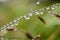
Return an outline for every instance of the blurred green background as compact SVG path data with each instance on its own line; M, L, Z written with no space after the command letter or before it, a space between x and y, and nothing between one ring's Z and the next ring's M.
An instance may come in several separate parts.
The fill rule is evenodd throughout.
M30 32L32 34L32 36L36 36L36 35L40 34L42 39L42 40L52 40L53 39L53 40L60 40L60 19L59 19L50 15L46 15L47 14L47 12L44 12L44 14L43 15L40 15L41 17L44 18L45 21L46 21L46 24L44 24L37 18L37 16L32 16L29 20L23 19L19 23L18 26L15 27L19 29L21 28L24 29L25 31ZM42 9L44 7L50 6L51 5L57 3L53 1L53 2L49 2L48 0L47 2L43 2L40 5L36 5L35 7L33 7L35 3L36 4L36 2L41 0L8 0L7 2L0 2L0 29L2 27L8 23L19 17L22 16L30 12L35 10ZM17 40L30 40L24 35L24 33L20 32L20 30L18 30L14 32L12 31L5 34L0 32L0 34L1 36L5 36L5 37L18 38ZM56 8L55 10L51 10L58 13L60 13L60 7ZM32 10L30 10L32 8ZM42 0L41 1L42 1ZM52 36L51 36L52 35ZM19 39L20 38L20 39ZM54 38L54 39L53 38ZM10 40L11 40L11 39Z

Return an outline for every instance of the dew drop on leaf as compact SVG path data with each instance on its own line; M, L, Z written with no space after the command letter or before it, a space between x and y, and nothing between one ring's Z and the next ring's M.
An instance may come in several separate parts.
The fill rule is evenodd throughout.
M25 19L28 20L30 19L30 17L24 16Z
M39 15L39 12L37 11L36 10L35 15Z
M38 4L40 4L40 2L35 3Z

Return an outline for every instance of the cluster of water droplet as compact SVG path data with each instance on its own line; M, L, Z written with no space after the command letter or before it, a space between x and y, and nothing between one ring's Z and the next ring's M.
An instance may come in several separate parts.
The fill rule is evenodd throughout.
M44 14L44 11L46 11L49 13L46 15L51 14L51 10L53 10L58 7L60 6L60 4L58 3L55 4L51 6L47 7L46 7L42 9L39 9L38 11L36 10L31 12L26 15L20 17L15 20L14 20L5 26L3 26L0 30L1 32L7 29L8 28L15 26L17 26L19 21L24 18L27 20L29 20L31 16L36 15ZM41 3L39 2L35 3L39 5ZM42 11L40 10L44 10ZM53 17L53 14L52 15Z
M60 3L56 3L56 4L50 6L46 8L46 9L48 13L47 15L55 16L53 14L55 13L52 13L53 10L59 7L60 7Z

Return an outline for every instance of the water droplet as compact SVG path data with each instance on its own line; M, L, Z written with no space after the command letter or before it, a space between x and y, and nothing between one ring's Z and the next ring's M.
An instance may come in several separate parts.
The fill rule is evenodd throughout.
M51 12L52 11L48 11L49 15Z
M22 16L19 18L22 19L24 17Z
M43 12L40 12L40 14L43 14Z
M19 21L21 19L19 18L16 20Z
M30 19L30 17L24 16L25 19L28 20Z
M38 4L40 4L40 2L35 3Z
M26 16L23 17L26 18Z
M39 15L39 12L37 11L36 10L35 15Z
M30 16L32 16L32 13L29 13L31 14L27 14Z
M13 22L8 23L11 24L13 24Z
M14 23L14 25L18 25L18 23Z
M51 7L51 9L56 9L53 7Z
M49 7L45 8L48 10L51 8Z
M12 21L15 22L17 22L17 20Z
M53 14L50 15L55 16Z
M13 24L9 26L13 27L15 25Z
M9 24L5 25L7 26L11 25Z
M31 18L28 18L30 17L26 18L28 20Z

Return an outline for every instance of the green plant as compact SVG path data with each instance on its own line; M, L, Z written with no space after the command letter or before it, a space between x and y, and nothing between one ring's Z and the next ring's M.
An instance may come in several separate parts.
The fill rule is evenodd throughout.
M13 30L8 32L6 31L7 33L5 35L2 35L6 37L7 36L12 38L18 38L17 40L22 40L23 39L24 40L34 39L35 40L35 38L39 37L38 38L40 38L41 40L60 40L59 38L60 36L59 35L60 35L60 21L59 20L60 20L59 7L60 7L60 3L52 2L47 5L46 5L48 2L44 5L41 4L42 7L44 6L44 8L41 8L40 5L38 1L36 5L34 5L33 9L32 9L33 11L32 12L29 12L29 14L25 15L16 19L13 22L11 22L8 24L1 29L2 33L5 33L6 28L10 28L10 27L17 28L17 30ZM20 11L17 11L17 10L19 10L18 8L17 10L14 10L14 12L17 11L16 13ZM40 36L35 37L36 35L40 35ZM9 11L13 11L13 10L10 9ZM22 12L24 14L25 11L24 12ZM21 39L19 39L19 36ZM19 15L17 15L18 17ZM17 24L19 24L18 26ZM17 25L17 27L15 27ZM31 35L29 33L31 33ZM56 39L56 37L58 38ZM45 5L46 5L46 8ZM47 6L49 6L47 7ZM42 21L40 22L40 21ZM23 30L23 29L25 29ZM27 32L25 33L25 32ZM24 34L26 34L24 35ZM31 36L31 35L33 35ZM56 4L55 3L56 3ZM52 4L53 4L53 5ZM50 6L49 5L50 5ZM39 9L40 8L40 9ZM13 13L13 12L12 12ZM16 16L16 15L15 15ZM56 18L57 17L57 18ZM13 18L12 18L13 19ZM32 37L33 36L33 37ZM58 37L57 36L58 36Z

